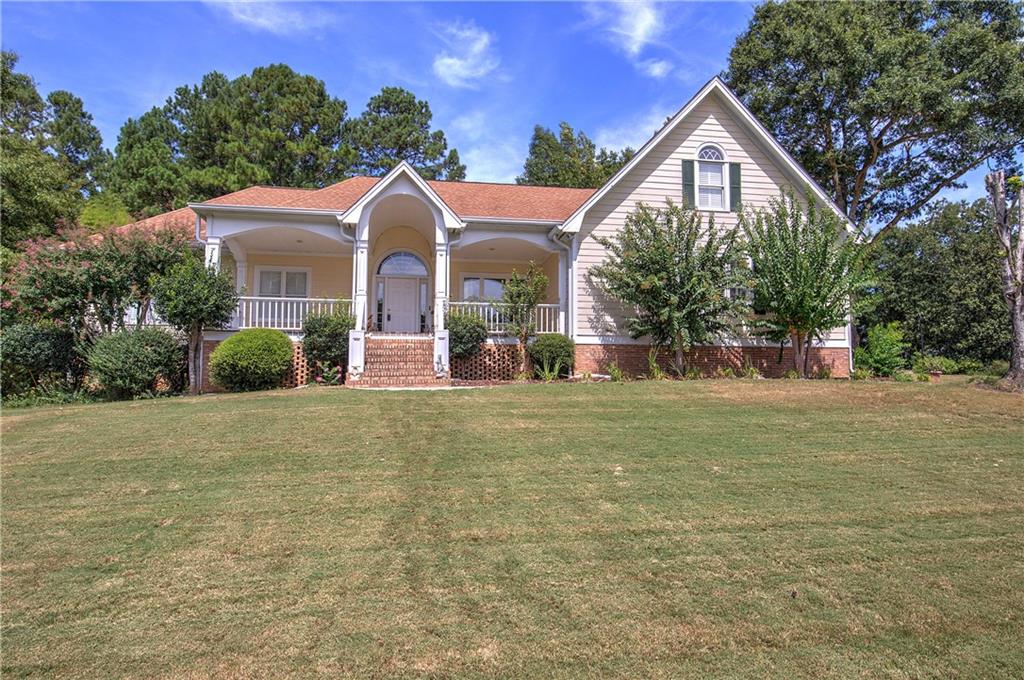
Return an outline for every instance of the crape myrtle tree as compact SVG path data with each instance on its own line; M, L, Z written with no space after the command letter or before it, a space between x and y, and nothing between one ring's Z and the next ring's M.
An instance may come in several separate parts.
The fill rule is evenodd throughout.
M514 270L504 286L502 300L502 312L506 320L506 333L518 340L518 345L520 364L520 374L528 374L528 354L526 349L529 339L536 334L536 308L545 299L548 282L548 278L536 264L531 261L525 275Z
M986 175L986 185L993 208L993 229L1000 246L1003 290L1003 296L1010 313L1013 335L1009 370L1005 379L1015 387L1024 390L1024 179L1019 176L1007 177L1007 173L1001 169Z
M737 38L730 54L726 81L757 117L827 191L854 224L879 227L879 234L913 216L944 189L961 185L957 180L989 158L1006 160L1024 148L1024 4L1007 0L979 2L765 2L756 8L747 30Z
M206 266L196 257L190 257L171 267L164 276L154 277L152 284L154 306L158 315L168 323L186 335L188 351L188 373L191 394L199 394L201 387L201 360L204 329L220 327L228 323L237 306L238 296L231 278L228 274Z
M718 229L712 215L705 221L700 213L668 202L663 209L641 204L627 216L623 229L614 236L597 239L610 253L600 265L591 269L591 276L601 289L628 308L627 327L633 338L649 337L653 345L673 351L675 371L685 373L685 352L697 344L711 344L722 334L734 329L746 313L748 306L745 296L727 294L729 289L742 289L747 283L743 245L738 228Z
M785 192L778 198L770 199L768 208L750 209L740 215L740 224L746 238L752 273L754 308L764 314L755 321L755 327L772 340L782 343L788 340L793 348L793 367L801 377L807 377L810 351L814 340L823 340L831 329L846 325L854 295L863 288L866 280L863 264L868 249L857 234L847 230L843 219L832 210L811 200L804 206L792 192Z

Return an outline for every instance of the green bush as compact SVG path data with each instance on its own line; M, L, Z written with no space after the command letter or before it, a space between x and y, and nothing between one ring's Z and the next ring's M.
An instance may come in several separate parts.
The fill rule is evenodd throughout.
M853 380L866 380L872 377L871 373L868 369L859 367L855 368L850 377Z
M326 367L332 369L340 367L342 376L347 368L347 360L349 333L355 326L355 318L346 311L336 311L332 313L311 315L307 317L303 326L303 351L307 362L313 367Z
M925 373L940 372L946 374L955 374L961 369L955 360L940 356L919 355L914 356L912 364L912 370L916 373Z
M908 383L917 381L916 375L913 371L907 370L897 370L892 373L892 378L895 382Z
M971 358L963 358L957 362L957 372L965 374L977 374L984 371L984 364L979 360Z
M449 357L455 359L464 359L476 355L487 338L487 330L483 320L474 315L457 312L450 312L446 320L446 328L449 333Z
M212 354L210 362L210 376L214 383L231 390L240 391L271 389L280 385L292 361L293 347L291 340L282 331L270 329L247 329L233 335L218 345Z
M1009 361L1005 360L993 360L986 368L987 374L1001 377L1005 375L1009 372Z
M158 378L167 380L172 389L180 389L184 383L183 376L186 366L185 346L170 333L160 328L145 328L137 330L116 332L99 337L87 354L90 376L95 379L104 393L111 398L122 399L150 396L156 393Z
M574 364L575 350L575 342L563 334L539 334L532 343L528 344L527 351L534 366L542 369L553 370L556 363L560 365L559 374L566 376L570 375Z
M24 393L42 386L77 383L83 372L83 363L79 354L76 350L74 336L70 330L50 324L13 324L4 328L0 337L0 349L2 380L2 389L5 396Z
M906 367L906 362L904 356L907 346L898 322L873 326L868 330L866 347L860 347L855 350L855 364L860 367L869 369L874 375L883 376L891 376L897 371Z

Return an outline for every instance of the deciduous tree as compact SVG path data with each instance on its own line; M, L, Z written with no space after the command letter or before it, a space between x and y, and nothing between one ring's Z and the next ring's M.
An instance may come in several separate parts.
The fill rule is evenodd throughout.
M517 339L520 359L520 374L528 374L528 354L526 350L527 343L532 336L536 334L536 308L545 299L548 282L548 278L534 262L530 263L525 275L514 270L504 286L502 300L502 313L506 318L506 333Z
M980 199L974 203L940 203L929 209L924 219L889 231L876 240L869 252L867 267L872 283L858 310L858 321L864 328L899 321L912 350L923 354L944 356L956 359L972 358L984 362L1008 358L1012 335L1007 307L1003 298L1001 246L992 236L992 211L988 201Z
M758 6L746 31L738 38L730 54L727 81L759 119L825 189L855 223L880 227L882 231L918 214L929 201L988 158L1005 160L1024 147L1024 4L1003 0L986 2L767 2Z

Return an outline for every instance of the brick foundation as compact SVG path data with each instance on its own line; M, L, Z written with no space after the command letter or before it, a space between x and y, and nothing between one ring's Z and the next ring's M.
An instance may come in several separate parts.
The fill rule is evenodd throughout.
M292 388L306 384L315 373L308 364L305 358L301 342L294 342L292 362L284 378L281 387L286 388ZM202 374L202 392L224 392L223 388L214 384L210 380L210 357L213 351L222 342L215 340L204 340L203 345Z
M452 359L451 364L451 370L452 378L457 380L478 381L494 381L513 380L518 372L519 362L518 343L511 344L485 343L477 354L467 359Z
M714 376L716 369L729 367L739 374L747 365L755 366L764 377L782 377L792 366L792 349L784 348L780 363L778 347L741 347L701 346L687 353L687 365L698 369L703 376ZM608 372L608 365L614 363L628 375L635 376L648 374L648 355L651 347L643 345L576 345L575 373L603 374ZM845 348L817 348L811 350L809 366L812 374L820 373L826 367L830 370L831 376L837 378L849 378L849 350ZM672 371L673 357L672 352L662 351L658 357L658 364L667 371Z

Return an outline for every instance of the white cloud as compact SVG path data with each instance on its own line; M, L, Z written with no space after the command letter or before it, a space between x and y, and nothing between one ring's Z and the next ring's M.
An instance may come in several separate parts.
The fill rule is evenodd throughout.
M461 161L467 166L467 180L476 181L501 182L505 183L514 181L515 177L523 171L525 142L521 146L506 140L471 147L464 152L460 152Z
M667 106L657 105L645 112L638 113L616 124L598 129L594 137L595 144L600 147L618 150L628 146L637 149L655 134L675 111Z
M335 17L318 9L296 3L266 2L208 2L208 4L227 14L232 20L253 30L264 31L278 35L297 35L324 28L335 22Z
M481 110L475 110L459 116L452 120L450 129L471 141L479 140L483 136L487 129L488 116Z
M622 1L610 3L591 3L585 6L589 17L588 28L596 28L607 42L624 53L629 60L642 74L661 79L672 70L672 63L663 59L640 59L641 53L650 46L662 47L661 40L667 29L667 18L658 5L647 0L642 0L634 2Z
M439 28L438 35L445 44L446 49L436 56L433 62L433 71L443 81L452 87L472 87L481 79L488 75L498 67L499 60L493 49L494 36L471 22L465 23L457 22L443 25Z
M672 69L672 64L666 60L654 59L643 61L636 64L644 73L654 78L662 78L668 74Z

